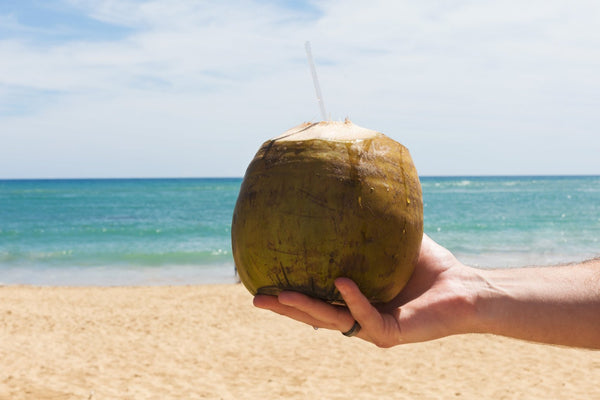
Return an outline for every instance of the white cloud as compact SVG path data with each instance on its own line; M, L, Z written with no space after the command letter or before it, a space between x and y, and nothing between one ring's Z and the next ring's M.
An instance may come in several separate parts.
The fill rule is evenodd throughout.
M318 110L302 44L311 40L326 105L334 120L350 116L356 123L382 131L407 144L419 162L417 166L423 174L534 173L600 173L590 148L600 148L598 107L600 100L598 8L595 2L541 1L456 1L452 2L372 1L321 1L299 10L264 1L211 2L107 1L70 1L85 17L127 28L121 39L45 41L21 37L15 17L1 17L13 28L14 36L0 41L0 114L0 138L5 144L0 151L0 177L37 176L105 176L242 175L248 160L263 140L305 120L318 119Z

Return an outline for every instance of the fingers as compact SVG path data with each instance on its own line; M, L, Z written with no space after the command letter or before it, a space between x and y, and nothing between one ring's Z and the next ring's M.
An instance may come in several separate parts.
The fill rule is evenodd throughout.
M263 295L256 295L254 299L253 303L256 307L266 309L302 322L313 325L316 320L309 315L293 307L287 306L279 302L277 297L273 296Z
M340 291L353 318L363 327L376 327L381 326L381 315L378 310L374 307L362 293L356 284L351 280L347 278L338 278L335 282L336 287Z
M335 306L320 300L295 292L282 292L279 296L279 302L287 306L292 307L309 315L316 320L320 322L317 326L346 331L354 324L354 319L346 308Z
M380 347L390 347L401 342L398 320L399 311L383 314L376 309L360 291L357 285L351 280L347 278L337 278L335 283L348 307L336 306L300 293L288 291L280 293L278 297L273 296L257 295L254 299L254 305L260 308L267 309L296 320L313 326L347 332L354 326L355 321L359 323L362 328L356 336L373 343Z
M291 318L297 321L305 323L314 327L318 327L330 329L340 329L339 326L352 326L354 321L348 311L316 299L311 298L302 294L294 292L282 292L279 297L263 295L256 295L253 302L256 307L266 309Z
M317 327L343 331L349 330L354 325L354 319L346 307L335 306L320 300L295 292L288 291L280 293L278 297L273 296L259 295L255 296L253 304L257 307L270 310L298 321Z

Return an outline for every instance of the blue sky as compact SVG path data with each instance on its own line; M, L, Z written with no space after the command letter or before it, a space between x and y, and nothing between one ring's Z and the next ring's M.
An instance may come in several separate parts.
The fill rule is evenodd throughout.
M321 118L303 45L310 40L328 113L334 121L348 117L358 125L383 132L409 147L420 175L600 174L600 28L600 5L595 1L369 1L219 1L3 0L0 6L0 178L241 176L260 143L300 123Z

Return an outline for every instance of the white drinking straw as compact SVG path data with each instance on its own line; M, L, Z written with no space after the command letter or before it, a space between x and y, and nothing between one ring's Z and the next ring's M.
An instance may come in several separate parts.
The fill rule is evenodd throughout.
M323 120L327 120L327 116L322 95L321 92L316 70L313 60L310 43L308 40L305 44L305 47L309 65L311 72L318 102Z

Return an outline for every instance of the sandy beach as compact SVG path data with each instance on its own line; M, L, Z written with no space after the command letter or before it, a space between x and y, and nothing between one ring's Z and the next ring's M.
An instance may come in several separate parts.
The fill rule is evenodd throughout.
M0 399L313 399L482 399L600 398L600 352L535 344L488 335L466 335L389 349L381 349L355 338L345 338L337 332L318 330L252 307L250 294L239 284L159 287L87 287L75 288L15 286L0 287Z

